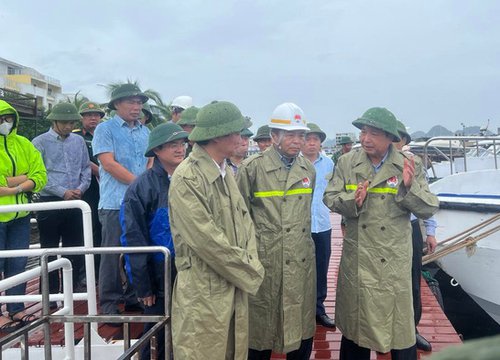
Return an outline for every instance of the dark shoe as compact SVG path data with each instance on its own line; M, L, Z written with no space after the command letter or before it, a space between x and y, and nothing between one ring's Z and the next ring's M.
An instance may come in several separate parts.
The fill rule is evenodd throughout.
M427 340L421 335L417 333L416 336L416 343L417 349L422 350L426 352L431 352L432 350L432 346L428 340Z
M55 301L51 301L49 304L49 309L51 310L55 310L59 308L57 307L59 307L57 302Z
M142 313L144 310L143 306L139 303L134 303L136 304L125 304L124 309L125 312L139 313L138 312Z
M334 320L325 314L321 315L316 315L316 323L322 326L329 328L335 328L336 326Z

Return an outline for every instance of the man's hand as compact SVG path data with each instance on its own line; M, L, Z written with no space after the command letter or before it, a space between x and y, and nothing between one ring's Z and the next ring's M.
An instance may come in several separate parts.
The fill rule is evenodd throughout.
M66 190L66 192L64 194L64 200L77 200L81 198L81 191L77 189L75 190Z
M437 241L434 235L427 235L426 240L427 250L427 254L433 254L437 246Z
M145 306L151 307L152 306L155 304L156 299L155 295L153 295L146 297L142 298L138 298L139 302L142 302L144 305Z
M357 188L355 192L355 201L358 208L361 208L365 199L367 194L367 190L369 185L369 181L366 180L364 183L359 183Z
M411 161L405 158L404 162L403 175L403 180L404 186L408 189L410 188L414 178L415 174L415 164L414 157L411 157Z

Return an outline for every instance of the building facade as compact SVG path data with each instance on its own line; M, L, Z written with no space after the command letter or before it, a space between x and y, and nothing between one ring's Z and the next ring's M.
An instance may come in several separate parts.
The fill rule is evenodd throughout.
M62 97L62 88L59 80L42 74L35 69L21 65L9 60L0 57L0 87L9 90L25 95L36 97L36 103L38 108L43 107L49 111Z

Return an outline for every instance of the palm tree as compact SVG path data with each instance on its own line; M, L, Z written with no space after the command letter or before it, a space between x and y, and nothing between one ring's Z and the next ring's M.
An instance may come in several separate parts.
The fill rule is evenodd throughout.
M85 96L80 94L80 91L77 91L73 97L66 96L66 100L62 101L64 102L67 102L72 104L75 105L76 108L79 109L83 103L87 102L90 100Z

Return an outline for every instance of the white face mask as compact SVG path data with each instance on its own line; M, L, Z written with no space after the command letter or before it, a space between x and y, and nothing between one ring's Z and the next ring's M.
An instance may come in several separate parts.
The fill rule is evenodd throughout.
M0 124L0 134L4 135L8 135L10 132L13 126L13 123L6 122L2 122L4 123Z

